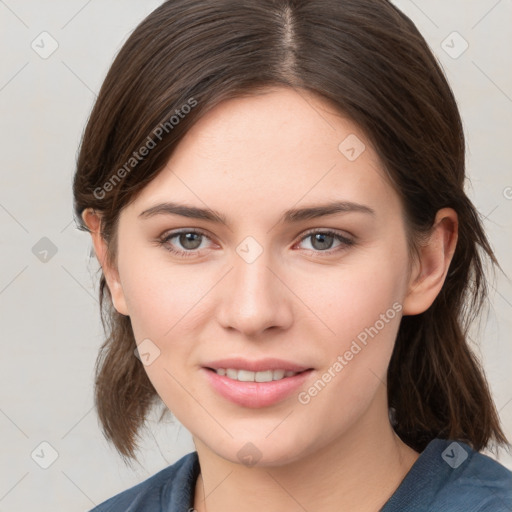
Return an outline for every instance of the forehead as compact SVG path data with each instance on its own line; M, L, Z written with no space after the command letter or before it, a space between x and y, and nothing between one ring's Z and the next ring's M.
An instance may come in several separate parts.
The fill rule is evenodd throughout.
M245 158L249 155L257 156L258 160L287 158L292 161L300 157L309 156L313 159L319 159L319 153L327 150L329 154L338 156L338 145L349 136L359 151L363 148L364 135L358 126L324 99L305 90L296 90L286 87L274 87L250 96L223 101L211 110L193 126L178 146L170 162L176 164L181 155L191 147L196 151L201 151L204 159L211 153L217 161L231 162L237 158Z
M357 202L386 203L390 206L397 201L397 196L390 184L373 148L360 128L326 101L308 92L283 87L265 90L262 94L226 100L212 109L191 128L175 149L164 170L144 188L134 203L134 208L147 208L157 201L178 200L199 206L227 212L232 207L240 214L245 211L262 215L271 210L273 216L279 210L287 210L292 207L341 200Z

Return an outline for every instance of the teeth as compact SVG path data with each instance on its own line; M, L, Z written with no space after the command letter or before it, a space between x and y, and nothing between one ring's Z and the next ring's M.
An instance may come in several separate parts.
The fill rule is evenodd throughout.
M285 370L279 370L279 369L273 371L273 380L278 380L282 379L285 375L286 374ZM292 371L291 373L293 373ZM290 376L289 374L288 376Z
M228 368L228 369L220 368L215 370L218 375L225 376L231 379L246 382L268 382L278 380L296 375L299 372L295 372L282 369L260 371L256 372L245 370L240 370Z
M273 371L271 370L266 371L255 372L254 377L255 382L269 382L273 380ZM251 373L253 372L249 372L247 373Z
M235 369L226 369L226 376L231 379L238 380L238 371Z

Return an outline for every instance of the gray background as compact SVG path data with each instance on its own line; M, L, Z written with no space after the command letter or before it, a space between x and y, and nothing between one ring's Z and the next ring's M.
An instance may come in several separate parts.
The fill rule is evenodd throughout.
M1 245L0 298L2 358L0 376L0 429L2 449L0 475L0 511L85 511L110 496L142 480L194 449L188 432L172 419L159 426L153 417L140 464L128 469L102 436L92 405L93 366L102 337L98 308L95 260L89 260L90 236L77 230L72 219L71 183L78 144L90 110L111 61L137 23L162 2L155 0L53 0L0 0L1 66L0 70L1 174L0 205ZM512 127L512 0L476 0L428 1L396 0L396 4L412 18L442 63L458 100L465 125L468 144L469 195L482 213L489 235L505 274L512 276L512 156L510 134ZM492 388L496 403L508 437L512 439L512 342L512 284L500 274L491 290L492 306L472 334ZM512 470L512 458L503 453L499 460Z

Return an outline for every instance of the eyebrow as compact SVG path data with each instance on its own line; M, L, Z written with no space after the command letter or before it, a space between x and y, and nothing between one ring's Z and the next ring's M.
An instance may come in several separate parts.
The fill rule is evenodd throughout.
M294 223L340 213L344 213L357 212L371 215L375 215L375 210L365 205L348 201L341 201L301 208L296 208L288 210L281 216L280 222L287 223ZM171 202L165 202L154 206L140 213L138 217L145 218L149 218L159 215L178 215L184 217L209 221L228 225L227 219L224 215L209 208L202 208Z

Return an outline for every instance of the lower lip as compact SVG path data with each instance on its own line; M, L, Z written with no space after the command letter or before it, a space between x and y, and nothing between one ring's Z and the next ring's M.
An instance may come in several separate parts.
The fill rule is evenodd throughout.
M309 376L313 370L307 370L293 376L284 378L280 380L267 382L243 382L231 379L225 376L218 375L215 371L205 368L203 370L210 383L217 392L225 398L241 406L252 408L259 408L271 405L283 400L299 388Z

